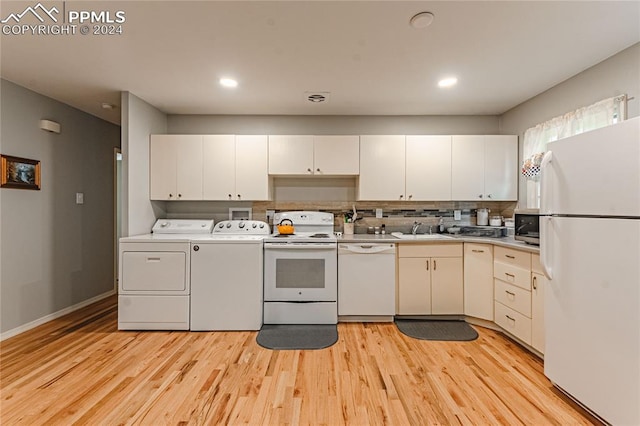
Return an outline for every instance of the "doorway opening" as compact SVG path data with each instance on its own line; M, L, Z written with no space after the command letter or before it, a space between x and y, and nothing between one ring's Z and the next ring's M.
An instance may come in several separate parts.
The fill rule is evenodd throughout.
M114 289L117 294L118 288L119 255L119 240L122 235L122 156L121 149L116 147L114 150Z

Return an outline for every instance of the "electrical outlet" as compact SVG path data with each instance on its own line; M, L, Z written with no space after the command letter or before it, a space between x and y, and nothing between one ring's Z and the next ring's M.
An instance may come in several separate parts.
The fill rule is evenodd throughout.
M82 192L78 192L77 194L76 192L76 204L83 204L84 202L84 194Z
M379 208L376 208L375 215L375 217L379 219L383 217L383 209Z

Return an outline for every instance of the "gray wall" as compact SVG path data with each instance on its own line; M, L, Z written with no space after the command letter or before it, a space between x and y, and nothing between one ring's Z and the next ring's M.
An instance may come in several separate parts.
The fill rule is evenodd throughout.
M345 134L497 134L499 129L499 118L495 116L273 116L191 115L168 115L168 133L175 134L314 134L318 135Z
M143 100L128 92L122 92L121 96L122 116L121 126L122 142L122 186L122 208L124 213L122 219L122 235L126 236L142 234L149 232L156 218L165 217L165 213L161 209L162 203L152 203L149 199L149 135L167 133L167 118L165 114Z
M527 129L552 118L594 103L600 100L626 93L632 99L628 103L627 117L631 118L640 115L640 43L637 43L602 62L521 104L502 115L500 121L500 133L519 135L520 153L523 153L522 146L524 133ZM521 176L520 185L520 205L526 206L525 179Z
M114 148L120 144L119 127L6 81L1 80L1 149L3 154L41 160L41 191L0 188L1 245L0 266L1 321L0 332L11 330L114 289ZM39 129L39 119L50 119L61 124L62 134L52 134ZM84 192L84 205L75 205L75 192Z

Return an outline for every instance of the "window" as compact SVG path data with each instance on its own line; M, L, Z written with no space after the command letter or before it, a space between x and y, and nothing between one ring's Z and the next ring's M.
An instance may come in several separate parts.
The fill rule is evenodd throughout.
M610 98L551 119L526 130L524 136L522 173L527 179L527 208L538 208L540 200L539 188L540 164L548 142L564 138L609 125L622 121L626 116L626 95Z

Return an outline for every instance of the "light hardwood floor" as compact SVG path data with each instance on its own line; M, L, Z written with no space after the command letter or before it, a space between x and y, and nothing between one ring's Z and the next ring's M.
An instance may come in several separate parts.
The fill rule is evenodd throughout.
M1 343L0 424L5 425L23 424L28 425L205 424L448 425L462 424L485 425L550 425L595 424L595 420L553 388L543 374L542 361L499 333L476 326L480 338L472 342L429 342L407 338L391 324L340 323L339 340L332 348L314 351L271 351L256 345L256 332L117 332L117 308L114 296Z

